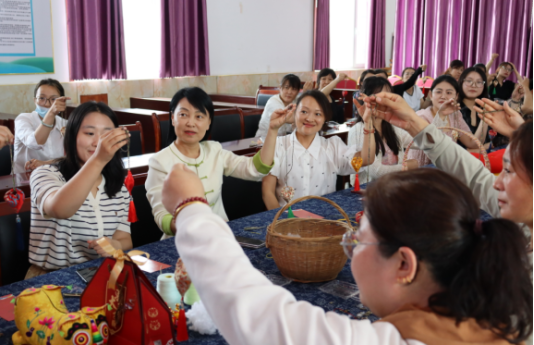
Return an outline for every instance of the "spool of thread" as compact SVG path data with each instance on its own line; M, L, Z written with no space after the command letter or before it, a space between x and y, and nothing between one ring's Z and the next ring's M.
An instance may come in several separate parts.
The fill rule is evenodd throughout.
M200 301L200 298L196 289L192 283L191 283L190 287L184 295L184 303L189 305L193 305L196 302Z
M181 296L176 286L176 283L174 277L174 273L168 273L164 274L159 274L157 281L157 290L162 298L173 311L176 310L176 304L181 302Z

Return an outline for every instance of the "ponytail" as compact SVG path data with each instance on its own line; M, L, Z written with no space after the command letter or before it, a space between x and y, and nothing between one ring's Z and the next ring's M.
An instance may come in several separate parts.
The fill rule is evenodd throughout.
M494 219L483 222L479 221L480 212L478 204L469 188L455 177L437 169L422 168L416 170L383 175L366 189L365 213L375 236L381 244L378 249L383 257L388 258L395 254L403 246L411 248L419 261L424 262L434 281L443 289L429 298L428 305L435 313L454 318L458 323L472 317L481 327L489 329L510 342L515 343L525 340L532 332L533 312L533 286L530 275L530 262L526 253L527 243L525 235L514 222L502 219Z
M481 224L480 233L476 234L477 225L473 227L473 239L472 248L468 249L459 264L459 271L448 284L447 290L432 296L429 301L429 305L434 311L443 313L445 306L448 316L454 317L458 322L470 317L477 320L481 324L513 343L523 341L532 333L533 311L532 305L533 299L533 286L530 277L530 263L526 252L527 242L525 235L513 221L502 219L492 219Z

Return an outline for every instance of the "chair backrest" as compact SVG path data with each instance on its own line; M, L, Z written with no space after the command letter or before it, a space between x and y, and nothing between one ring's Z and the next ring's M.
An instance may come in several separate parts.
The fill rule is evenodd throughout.
M265 106L268 101L271 97L275 96L277 94L267 94L261 93L257 95L256 100L256 105L259 106Z
M19 213L23 230L25 246L25 250L20 252L17 248L17 237L16 214L11 214L0 217L0 285L6 285L23 280L30 265L28 258L28 253L30 225L31 219L30 211ZM24 201L29 203L29 197Z
M262 182L248 181L232 177L223 176L223 182L221 195L226 213L230 221L236 219L261 212L266 211L266 208L262 198Z
M8 128L11 132L13 134L15 134L15 120L13 119L0 119L0 126L4 126Z
M126 127L130 133L131 137L130 138L130 156L141 155L145 153L144 139L143 134L142 126L140 121L138 121L134 124L130 125L125 125L122 127ZM121 155L126 158L127 154L125 150L121 150Z
M89 101L102 102L106 104L107 106L108 102L108 95L106 94L93 94L91 95L80 95L80 103L84 103Z
M237 140L242 139L244 130L243 117L239 108L235 107L236 108L220 109L215 110L215 114L211 132L211 140L222 142Z
M170 124L169 121L170 115L157 115L156 113L152 113L152 121L154 130L155 146L155 152L158 152L167 145L167 137Z
M251 110L242 110L243 117L244 127L244 138L254 138L257 131L263 110L261 109L255 109Z
M11 162L11 156L13 153L13 146L11 145L7 145L0 149L0 176L10 175L12 167ZM11 149L11 153L10 155L10 151Z

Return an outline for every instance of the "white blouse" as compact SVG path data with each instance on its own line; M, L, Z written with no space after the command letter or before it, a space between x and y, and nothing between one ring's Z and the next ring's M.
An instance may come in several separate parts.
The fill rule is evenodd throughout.
M196 173L202 181L207 201L217 215L228 221L224 208L221 196L223 176L230 176L246 180L259 181L269 173L270 168L262 164L259 153L253 157L239 156L230 151L224 150L219 142L211 141L200 142L200 156L196 159L187 157L180 152L173 143L150 158L148 174L145 184L148 200L151 206L155 221L162 231L169 229L172 217L163 206L161 199L161 194L164 180L175 163L185 163L189 169ZM165 233L162 239L171 237Z
M261 117L255 137L261 137L265 139L269 130L270 120L271 115L275 110L284 109L285 106L279 95L272 96L267 102ZM285 124L280 127L278 131L278 136L285 135L291 132L292 128L292 124Z
M15 120L14 164L14 173L21 173L25 172L24 166L27 161L34 159L46 161L52 159L59 158L64 156L63 136L61 129L67 125L67 120L56 115L54 128L51 131L47 140L43 145L39 145L35 138L35 132L41 123L41 118L35 111L31 113L23 113L17 116Z
M383 164L383 156L381 151L377 146L376 150L377 154L373 163L370 167L362 167L359 172L359 180L362 184L367 182L368 174L369 172L369 181L372 181L390 172L399 171L402 169L402 163L404 156L404 150L410 143L413 139L409 134L409 133L397 127L393 126L393 128L399 140L400 146L400 150L398 156L398 164L390 165ZM364 122L358 122L349 130L348 139L348 145L355 145L356 151L361 151L363 148L364 132L363 134ZM354 173L350 178L352 186L354 185L355 177ZM368 153L362 152L362 156ZM371 136L371 140L375 139Z
M335 191L337 175L348 175L354 171L350 162L357 151L355 146L347 146L337 135L327 139L317 134L309 148L305 149L296 138L295 131L290 135L277 138L274 166L270 174L277 177L276 195L281 206L286 204L285 200L280 196L281 189L287 185L295 189L294 199L310 195L321 196Z
M332 312L326 312L320 307L315 306L306 301L298 301L287 289L275 285L264 275L254 268L235 238L229 226L205 205L193 204L179 213L176 223L177 231L175 240L176 246L191 278L208 312L221 334L229 344L277 344L282 345L313 344L346 345L352 344L379 345L424 345L421 341L404 339L392 323L385 322L372 323L368 320L352 320L347 316Z

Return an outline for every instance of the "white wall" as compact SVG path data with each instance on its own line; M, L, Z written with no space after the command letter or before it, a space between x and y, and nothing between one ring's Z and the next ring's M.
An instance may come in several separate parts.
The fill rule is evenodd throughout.
M386 62L386 67L390 66L390 61L392 58L392 35L394 34L395 28L396 10L396 6L397 0L386 0L386 17L385 40L385 44L386 54L385 58Z
M314 0L271 0L267 1L249 0L207 0L207 8L210 66L210 75L217 75L312 71L313 55L313 22Z
M66 13L66 4L65 0L37 0L40 1L51 1L52 15L52 27L54 59L54 69L55 73L49 74L17 75L0 75L0 84L32 84L37 82L44 78L53 78L58 80L61 82L69 82L69 70L68 51L67 36Z

